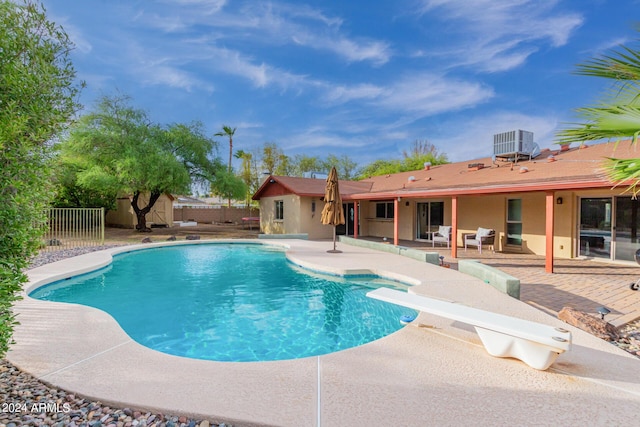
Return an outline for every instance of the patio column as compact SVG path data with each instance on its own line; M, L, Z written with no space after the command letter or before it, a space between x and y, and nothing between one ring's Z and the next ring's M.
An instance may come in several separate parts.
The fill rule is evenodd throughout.
M554 209L555 193L549 190L546 194L546 224L545 231L546 237L545 260L545 271L549 273L553 273L554 238Z
M453 196L451 200L452 212L452 218L451 245L451 257L455 259L457 258L457 232L458 230L457 225L458 219L457 221L458 213L458 200L457 196Z
M358 235L359 209L359 204L357 200L355 200L354 203L354 224L353 235L354 239L358 239Z
M399 245L399 201L400 197L396 197L395 199L394 197L394 245L397 246Z

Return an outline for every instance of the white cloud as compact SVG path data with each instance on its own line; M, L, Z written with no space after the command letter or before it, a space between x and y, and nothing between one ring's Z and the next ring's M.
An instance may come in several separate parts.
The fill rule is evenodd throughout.
M560 47L567 43L572 32L582 24L583 19L580 14L560 11L556 10L558 0L423 0L419 13L450 23L460 22L459 27L464 30L457 33L461 41L454 45L449 44L445 46L443 54L464 59L456 61L458 66L474 66L486 72L505 71L522 65L530 55L537 51L542 43L547 43L554 47Z
M342 85L334 86L329 84L325 84L328 88L327 92L323 95L323 99L331 104L336 104L345 103L353 100L372 99L378 98L385 90L381 87L371 84L364 83L351 86Z
M385 90L384 94L374 102L378 105L386 109L408 111L424 116L445 112L450 112L474 106L487 101L495 95L492 89L478 83L427 74L419 74L406 76L397 81Z

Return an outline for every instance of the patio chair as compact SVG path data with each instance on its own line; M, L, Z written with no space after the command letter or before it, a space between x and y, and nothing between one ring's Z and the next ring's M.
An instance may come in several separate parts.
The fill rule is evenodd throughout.
M464 236L464 247L466 252L467 246L476 246L480 254L482 251L482 246L491 246L492 250L495 251L494 245L495 235L495 230L479 227L475 234L468 234Z
M438 231L432 234L432 246L435 247L435 243L446 243L448 249L450 246L451 236L451 232L452 226L446 226L440 225Z

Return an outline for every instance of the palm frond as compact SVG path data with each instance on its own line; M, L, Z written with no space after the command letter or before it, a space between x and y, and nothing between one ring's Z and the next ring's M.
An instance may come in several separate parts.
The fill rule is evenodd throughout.
M603 105L603 106L582 108L577 110L580 116L586 120L586 123L576 123L570 124L564 129L560 130L557 134L557 141L561 144L565 143L594 141L606 139L617 139L631 137L633 144L637 142L638 135L640 134L640 106L628 105Z
M638 193L640 193L640 159L626 159L608 158L605 168L608 178L617 185L623 184L628 186L624 192L628 192L632 193L633 198L637 198Z
M579 64L574 74L607 78L616 80L635 81L640 80L640 52L627 47L621 46L622 52L613 51L612 54L606 55L590 60L583 64Z

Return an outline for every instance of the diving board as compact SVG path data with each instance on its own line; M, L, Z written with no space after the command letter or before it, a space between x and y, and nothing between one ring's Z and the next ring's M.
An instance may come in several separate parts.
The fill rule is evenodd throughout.
M559 354L569 350L571 345L571 333L564 329L470 307L456 303L439 300L427 297L387 288L380 288L366 293L368 297L417 310L472 325L475 329L488 353L497 357L512 357L521 360L533 368L540 370L545 370L555 361Z

